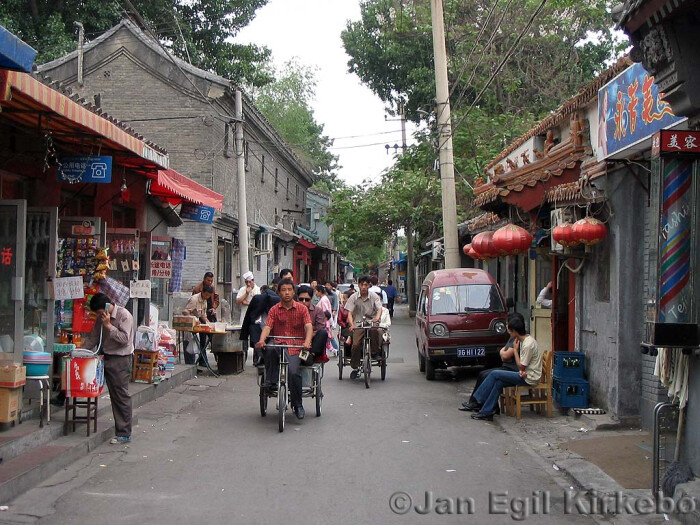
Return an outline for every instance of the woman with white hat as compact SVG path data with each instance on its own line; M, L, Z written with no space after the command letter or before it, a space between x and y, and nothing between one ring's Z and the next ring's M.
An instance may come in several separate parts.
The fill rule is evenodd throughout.
M245 283L239 290L236 297L236 303L241 306L240 320L238 324L242 324L249 304L254 296L260 294L260 288L255 284L253 272L249 271L243 274L243 279Z

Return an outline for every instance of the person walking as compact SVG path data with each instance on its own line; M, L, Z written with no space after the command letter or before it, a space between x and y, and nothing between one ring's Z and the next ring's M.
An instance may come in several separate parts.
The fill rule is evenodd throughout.
M398 295L398 291L393 285L392 280L388 280L387 286L383 288L387 298L387 309L388 307L390 317L393 319L394 311L394 306L395 300Z

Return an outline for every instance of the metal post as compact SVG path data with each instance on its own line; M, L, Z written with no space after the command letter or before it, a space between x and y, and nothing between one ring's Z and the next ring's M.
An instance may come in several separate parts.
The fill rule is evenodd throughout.
M235 127L235 144L237 163L238 195L239 248L239 253L240 275L250 270L248 253L249 251L249 232L247 219L246 196L245 165L243 133L243 113L242 94L240 90L236 90L235 95L235 116L236 120Z
M416 299L415 294L416 290L415 279L415 270L413 246L413 229L411 225L406 226L407 248L407 260L406 283L406 290L409 307L409 316L414 317L416 313Z
M454 175L454 165L449 94L442 0L431 0L432 26L435 67L438 132L440 168L442 195L444 245L445 249L445 268L458 268L461 266L458 244L455 180Z

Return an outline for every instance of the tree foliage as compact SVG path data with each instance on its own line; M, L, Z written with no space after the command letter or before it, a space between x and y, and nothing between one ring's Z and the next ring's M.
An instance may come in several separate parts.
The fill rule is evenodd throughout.
M269 0L132 0L131 3L150 29L154 31L162 43L178 57L190 61L195 66L241 83L245 82L252 85L263 85L273 80L262 66L268 61L270 53L267 48L233 43L230 39L252 21L257 10ZM41 63L64 55L76 48L74 21L84 24L86 39L94 38L119 22L123 17L138 20L125 0L3 0L0 4L0 23L38 51L37 61Z
M311 167L317 184L327 191L331 191L337 188L339 183L337 172L338 166L338 157L329 151L333 141L323 133L323 125L316 122L311 104L315 96L316 81L315 71L302 65L297 60L291 60L285 64L282 71L272 71L270 75L278 79L274 82L252 91L256 105L270 121L283 138Z
M452 129L459 219L464 220L477 213L468 206L472 183L483 173L484 166L509 144L594 77L618 51L610 16L611 0L550 0L499 74L494 73L539 4L539 0L444 0L447 51L453 122L462 122ZM435 122L435 90L430 3L411 0L361 0L361 19L349 22L341 35L349 60L349 71L354 73L391 108L398 109L403 103L409 120L429 122L429 131L418 138L419 145L400 156L375 191L382 196L376 216L364 224L380 225L385 235L409 224L416 230L419 241L437 237L442 230L441 217L439 175L431 169L437 158L438 143Z

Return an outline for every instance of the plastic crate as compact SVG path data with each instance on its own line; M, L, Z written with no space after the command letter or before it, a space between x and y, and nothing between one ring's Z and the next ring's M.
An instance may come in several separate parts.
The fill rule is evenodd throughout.
M554 375L553 382L553 396L555 401L563 408L588 408L589 404L589 381L582 379L560 378Z
M556 351L554 353L554 363L553 374L555 377L562 378L583 379L585 366L586 357L584 353L580 352Z

